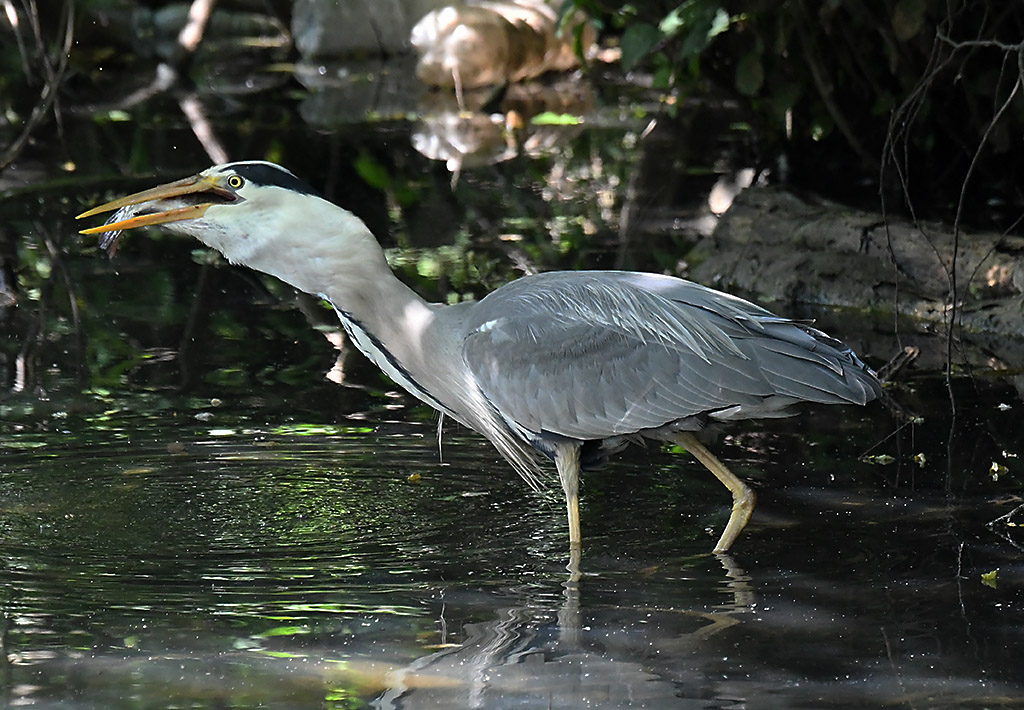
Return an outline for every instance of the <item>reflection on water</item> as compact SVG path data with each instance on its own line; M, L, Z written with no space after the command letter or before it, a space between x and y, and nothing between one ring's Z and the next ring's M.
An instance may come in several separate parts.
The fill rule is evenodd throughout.
M700 466L668 452L638 450L586 479L584 576L577 587L566 582L560 497L532 494L475 435L447 432L440 464L432 424L341 424L267 421L276 406L269 392L265 411L168 396L157 414L125 399L119 414L46 417L5 426L0 483L5 693L8 704L59 705L76 696L84 707L381 707L698 707L745 704L755 707L872 706L913 701L920 706L1007 705L1019 687L1022 564L983 525L1001 510L991 491L949 497L966 479L943 480L942 468L878 469L856 460L894 426L881 410L845 418L826 411L746 430L721 443L722 454L759 487L761 505L733 558L707 554L728 506ZM908 442L928 457L941 457L946 431L920 431ZM1007 423L978 405L974 424L994 434ZM999 568L995 587L982 584L981 573Z

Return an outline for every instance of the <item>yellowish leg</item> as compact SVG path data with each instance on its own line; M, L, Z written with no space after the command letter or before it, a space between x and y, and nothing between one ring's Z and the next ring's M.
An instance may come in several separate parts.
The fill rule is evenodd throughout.
M573 444L556 444L555 462L566 500L568 518L570 545L571 551L581 549L581 535L579 511L578 492L580 472L580 446Z
M713 552L718 553L727 552L750 519L756 503L756 496L753 490L735 475L690 432L678 432L673 437L674 441L684 447L721 481L730 491L733 497L733 505L729 520Z

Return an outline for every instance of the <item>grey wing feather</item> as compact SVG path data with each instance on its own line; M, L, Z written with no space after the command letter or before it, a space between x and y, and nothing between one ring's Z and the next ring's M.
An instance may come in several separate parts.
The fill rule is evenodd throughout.
M550 433L581 440L597 439L639 432L700 415L725 419L780 415L787 405L800 401L832 403L863 403L879 395L878 380L848 348L809 326L781 318L749 302L675 278L629 272L557 272L521 279L499 289L477 304L467 325L462 355L483 392L508 423L537 434Z

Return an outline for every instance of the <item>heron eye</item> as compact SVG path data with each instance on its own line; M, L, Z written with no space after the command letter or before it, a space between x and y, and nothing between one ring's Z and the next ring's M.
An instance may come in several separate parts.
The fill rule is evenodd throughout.
M240 176L236 175L232 175L228 177L227 182L228 186L234 189L238 189L242 187L245 181Z

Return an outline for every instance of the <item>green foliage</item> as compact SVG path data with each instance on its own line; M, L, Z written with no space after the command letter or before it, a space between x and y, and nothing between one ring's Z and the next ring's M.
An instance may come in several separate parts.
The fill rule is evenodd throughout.
M353 168L358 175L366 184L383 192L391 193L399 205L408 205L414 203L419 196L413 186L406 180L392 176L387 166L367 151L362 151L353 162Z
M387 168L367 152L363 152L358 156L353 165L358 175L369 185L378 189L383 190L390 186L391 182L391 178Z
M756 96L764 83L764 70L760 52L752 51L741 57L737 65L736 76L736 89L745 96Z
M657 28L647 23L636 23L627 28L621 39L621 62L623 70L628 72L633 70L651 51L661 38L661 34Z
M892 10L891 16L894 33L897 39L901 41L907 41L919 34L926 27L928 4L927 0L898 0Z
M578 125L584 121L580 116L564 113L557 113L549 111L545 111L534 116L530 119L530 123L534 125L554 125L563 126Z
M847 163L858 164L873 178L883 164L900 159L899 178L934 200L938 188L957 198L968 175L1013 194L1019 181L1016 166L1024 164L1024 144L1012 138L1024 132L1024 91L1016 90L1024 55L1020 28L1024 26L1024 4L985 0L973 4L948 3L943 0L885 0L879 3L797 3L774 0L730 4L719 0L689 0L676 5L575 0L577 6L597 16L601 25L618 34L623 72L648 71L654 87L677 94L711 90L729 93L746 104L763 142L776 152L784 150L795 159L794 170L806 159L808 175L820 171L823 150L830 150ZM886 153L886 143L907 146ZM678 102L665 102L670 112Z
M732 18L716 0L688 0L665 15L656 25L641 21L629 24L621 38L622 66L625 71L631 71L658 47L662 47L655 54L655 61L662 63L671 56L676 63L682 63L698 55L705 50L715 37L728 29Z

